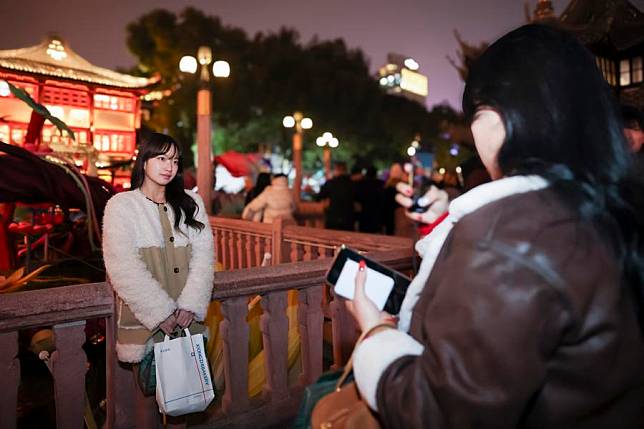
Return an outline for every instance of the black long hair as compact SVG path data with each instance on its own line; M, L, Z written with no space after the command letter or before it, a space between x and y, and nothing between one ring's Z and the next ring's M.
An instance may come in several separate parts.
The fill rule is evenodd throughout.
M463 97L463 110L470 120L479 107L486 106L496 110L502 118L506 132L506 138L498 154L498 164L503 175L538 174L546 178L565 204L572 208L582 219L591 222L616 254L624 274L623 281L632 287L636 297L640 323L643 327L644 290L643 207L637 207L634 196L643 191L641 185L629 180L632 160L622 130L619 109L608 85L597 68L593 55L568 32L548 25L526 25L509 33L490 46L475 63L469 73Z
M200 231L206 226L201 222L195 219L195 215L199 208L196 202L184 191L183 168L182 164L183 160L179 146L173 138L167 135L159 133L153 133L143 140L139 146L139 150L132 173L131 182L132 189L137 189L141 187L144 181L145 176L144 165L148 159L168 153L173 147L177 154L179 159L177 174L165 187L165 199L171 207L174 213L175 217L174 225L175 229L181 232L180 224L183 217L185 224Z

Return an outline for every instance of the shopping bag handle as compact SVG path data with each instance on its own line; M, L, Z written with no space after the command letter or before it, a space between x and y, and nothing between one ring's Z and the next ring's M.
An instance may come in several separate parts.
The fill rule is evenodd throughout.
M183 333L184 332L186 337L188 338L192 336L188 328L187 327L183 329ZM165 334L163 343L170 341L170 335L166 334ZM173 335L173 338L179 338L181 334L181 331L178 331L178 334L175 336ZM172 334L177 331L175 330Z

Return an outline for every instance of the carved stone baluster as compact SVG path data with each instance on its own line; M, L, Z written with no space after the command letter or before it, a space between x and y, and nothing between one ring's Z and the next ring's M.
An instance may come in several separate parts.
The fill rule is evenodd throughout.
M213 228L213 233L214 237L213 237L215 252L216 257L217 257L216 261L221 263L222 252L221 239L221 230L218 228Z
M106 318L106 334L105 339L106 349L107 413L104 428L124 428L129 426L136 419L135 394L139 387L135 383L132 371L128 364L123 364L118 361L115 348L116 342L116 333L117 329L115 317Z
M261 242L264 240L258 236L253 236L252 241L253 239L253 266L255 267L260 265L262 260L261 253Z
M263 242L262 255L265 253L271 253L271 265L277 265L281 263L282 261L279 257L275 257L274 253L272 252L273 246L273 239L274 238L270 237L264 239Z
M247 297L230 298L223 301L221 306L223 319L220 325L220 330L223 342L224 358L225 391L222 400L222 409L228 414L244 410L249 407L248 388L248 352L249 328L246 321L247 313Z
M57 427L64 429L78 428L83 429L84 425L85 393L85 374L87 370L87 359L82 347L85 340L85 321L77 321L53 326L56 348L51 357L52 369L54 384L56 415Z
M230 240L229 238L230 232L224 230L222 233L222 263L226 271L232 269L232 265L230 259Z
M311 244L309 243L308 243L303 246L304 253L303 254L303 260L305 261L309 261L313 259L313 248Z
M5 428L12 429L16 428L18 386L20 381L20 364L17 358L18 350L18 331L12 331L14 332L0 333L0 377L3 386L0 398L0 428Z
M244 248L245 256L248 268L251 268L257 265L253 261L253 254L252 250L254 237L251 234L247 235L244 244Z
M346 308L345 303L333 294L333 299L330 304L330 309L332 321L333 352L334 362L331 368L336 369L345 365L353 350L354 345L357 338L356 325L352 316Z
M286 315L287 301L287 291L280 292L270 292L262 297L261 304L263 311L260 322L265 353L265 363L266 382L263 392L265 399L275 403L289 397L287 376L288 368L288 329L289 323Z
M246 261L246 255L244 251L244 243L247 239L247 234L242 233L238 233L236 238L236 246L238 262L238 268L243 269L248 268Z
M300 377L300 383L305 386L314 382L322 372L323 360L323 315L321 305L321 301L323 293L323 286L316 286L298 290L298 319L301 342L302 360L302 373Z
M271 250L273 265L276 265L285 262L285 258L288 254L286 251L286 242L284 239L284 234L283 229L285 225L285 221L281 218L277 218L272 222L271 245Z
M237 251L237 247L239 235L238 231L231 231L230 234L230 244L229 242L230 248L231 256L230 260L232 269L240 269L239 264Z

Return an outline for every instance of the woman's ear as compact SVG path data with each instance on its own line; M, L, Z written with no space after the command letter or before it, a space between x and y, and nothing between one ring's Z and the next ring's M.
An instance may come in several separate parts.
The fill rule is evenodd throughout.
M476 148L481 159L492 179L497 179L501 177L502 173L498 164L498 155L506 137L506 129L502 117L496 110L489 108L481 108L475 114L471 126Z

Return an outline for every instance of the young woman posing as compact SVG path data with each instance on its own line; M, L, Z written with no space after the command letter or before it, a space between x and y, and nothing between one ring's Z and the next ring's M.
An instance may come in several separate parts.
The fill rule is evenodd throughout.
M170 136L154 133L140 145L132 176L132 190L117 194L109 200L105 210L103 230L103 254L108 277L118 298L116 307L117 327L117 354L120 361L137 364L153 347L154 342L162 341L164 334L168 334L179 328L189 327L192 333L207 333L201 322L205 318L213 286L214 270L214 254L213 239L204 203L196 193L184 190L179 146Z

